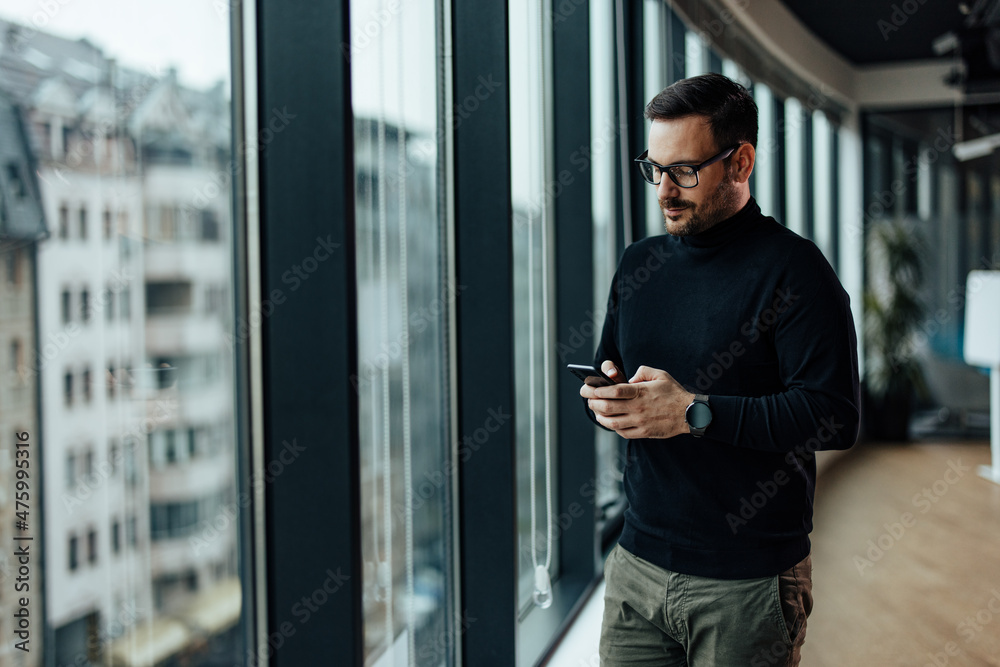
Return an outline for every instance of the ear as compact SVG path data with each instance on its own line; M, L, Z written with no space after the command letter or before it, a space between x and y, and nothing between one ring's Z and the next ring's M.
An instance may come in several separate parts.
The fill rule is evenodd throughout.
M743 183L747 182L752 172L755 161L755 149L750 143L743 143L731 157L733 168L732 172L734 180L739 183Z

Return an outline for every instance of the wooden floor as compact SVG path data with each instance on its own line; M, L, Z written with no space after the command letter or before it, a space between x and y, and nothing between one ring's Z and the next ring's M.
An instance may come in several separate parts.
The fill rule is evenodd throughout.
M1000 486L977 476L976 468L990 460L988 442L921 442L904 445L861 445L836 461L818 477L813 533L814 603L801 664L805 667L828 667L982 665L1000 666Z

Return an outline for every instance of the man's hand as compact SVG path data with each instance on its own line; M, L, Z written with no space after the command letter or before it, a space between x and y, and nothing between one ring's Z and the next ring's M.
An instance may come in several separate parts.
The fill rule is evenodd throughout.
M691 431L684 420L686 407L693 401L694 395L686 390L671 376L665 371L641 365L635 374L627 383L622 381L623 375L611 361L603 361L601 371L620 384L604 387L594 387L584 384L580 390L581 396L587 398L589 408L594 412L599 423L628 439L645 438L668 438Z

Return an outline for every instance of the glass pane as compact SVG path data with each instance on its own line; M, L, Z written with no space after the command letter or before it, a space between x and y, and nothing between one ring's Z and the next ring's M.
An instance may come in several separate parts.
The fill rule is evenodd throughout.
M0 541L31 535L33 555L27 599L32 633L29 654L2 643L0 665L240 664L244 656L238 555L235 415L231 301L232 213L230 206L230 46L228 3L141 4L110 0L40 3L27 0L0 1L0 139L3 256L21 261L21 280L0 297L4 340L13 334L24 350L16 369L0 368L0 466L5 489L13 474L14 429L27 434L31 505L24 525L15 528L15 497L0 493ZM20 602L6 585L0 599L0 635L13 637ZM209 294L218 294L220 308L204 308ZM8 557L0 566L9 577L15 564ZM44 518L37 510L44 479ZM49 234L35 242L43 223ZM205 219L217 224L207 235Z
M558 560L554 511L547 498L555 498L555 445L551 419L554 359L550 353L554 334L551 271L552 241L551 184L546 125L549 121L549 86L541 73L550 71L545 23L539 2L532 0L509 0L510 23L509 27L511 80L518 83L510 89L514 286L514 331L515 359L521 360L515 370L517 429L517 458L519 561L519 601L522 608L532 604L538 568L555 578Z
M353 103L355 119L355 185L358 271L359 375L354 383L359 393L361 445L363 594L365 665L453 665L456 633L464 627L455 610L452 527L455 463L452 459L448 362L448 314L461 289L448 280L445 214L440 198L445 184L442 92L438 56L445 48L436 21L440 8L434 0L394 3L358 1L351 2Z

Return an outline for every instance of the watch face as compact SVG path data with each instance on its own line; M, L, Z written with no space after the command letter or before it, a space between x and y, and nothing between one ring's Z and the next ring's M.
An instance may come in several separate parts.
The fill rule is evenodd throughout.
M712 413L710 408L707 404L700 402L694 402L687 408L686 415L686 420L691 427L695 429L704 429L709 425L712 419Z

